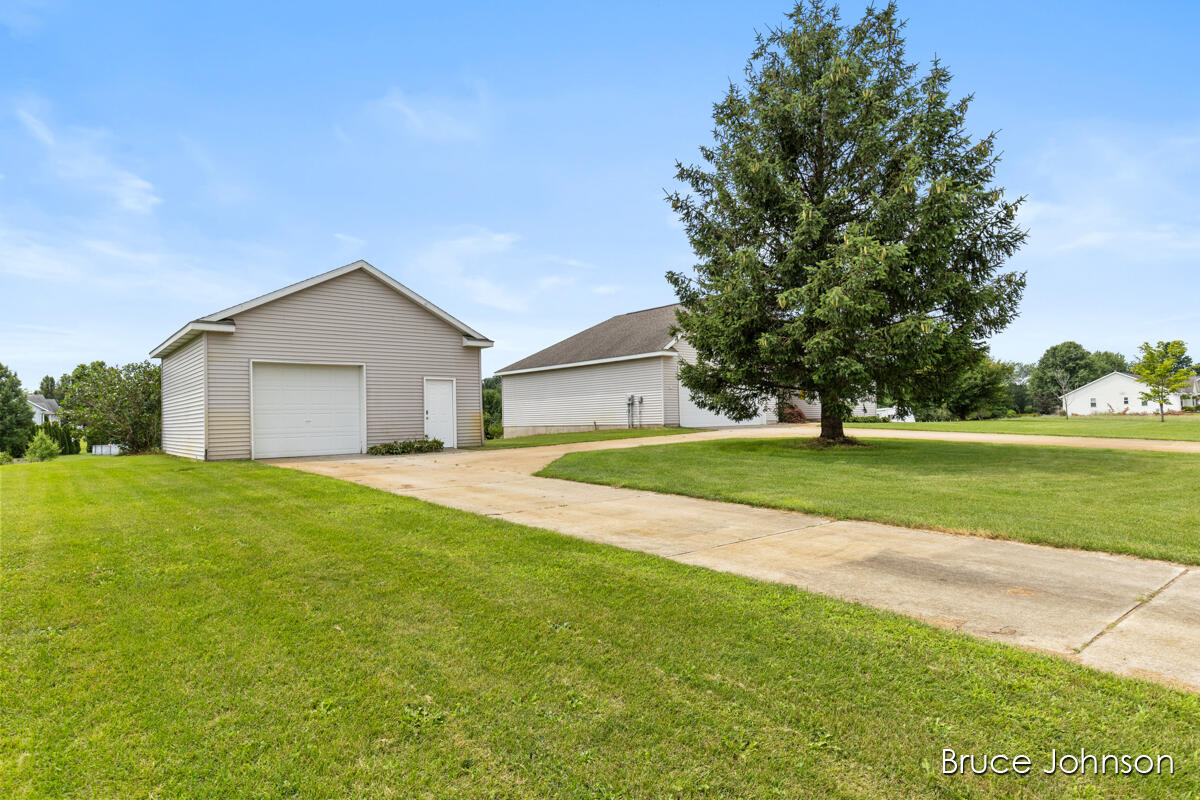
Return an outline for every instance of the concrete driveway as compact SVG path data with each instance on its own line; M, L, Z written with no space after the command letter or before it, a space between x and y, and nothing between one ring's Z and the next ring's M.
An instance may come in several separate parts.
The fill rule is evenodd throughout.
M941 627L1060 655L1100 669L1200 691L1200 572L1177 564L854 521L838 521L804 514L535 477L531 474L567 452L642 446L717 438L809 435L795 426L770 427L494 451L451 451L435 455L387 457L360 456L275 460L276 465L339 478L442 505L754 578L790 584L811 591L902 613ZM992 441L988 434L937 434L937 438ZM1076 439L1069 446L1100 446Z

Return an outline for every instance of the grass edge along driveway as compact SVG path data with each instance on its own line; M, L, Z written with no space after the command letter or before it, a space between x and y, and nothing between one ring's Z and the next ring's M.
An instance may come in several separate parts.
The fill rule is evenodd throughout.
M0 558L0 639L6 667L0 671L0 796L185 796L193 798L291 796L722 797L1185 797L1200 792L1195 732L1200 724L1200 697L1093 671L1059 659L960 636L878 610L432 505L340 481L248 462L198 463L163 456L107 458L83 457L0 468L5 543ZM941 776L943 746L965 753L1027 753L1041 766L1050 752L1171 753L1174 776Z
M864 438L865 447L820 449L801 439L736 439L569 453L537 473L543 476L791 510L843 519L860 519L904 526L983 535L1041 544L1200 564L1200 455L1062 447L897 439Z
M510 438L490 439L481 447L464 448L474 450L487 450L532 447L586 442L679 435L702 432L710 429L700 428L681 428L651 427L649 428L615 429L549 434L541 434Z
M1164 423L1157 416L1129 415L1095 415L1068 418L1053 416L1001 418L977 421L927 422L901 423L897 422L856 424L851 421L845 423L846 427L855 429L856 435L869 436L869 429L883 430L887 429L982 433L1069 436L1107 438L1193 441L1200 441L1200 412L1167 416Z

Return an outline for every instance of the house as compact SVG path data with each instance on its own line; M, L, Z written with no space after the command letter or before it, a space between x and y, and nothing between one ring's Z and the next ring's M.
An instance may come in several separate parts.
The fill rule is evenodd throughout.
M1072 415L1143 413L1158 413L1158 405L1141 399L1139 394L1147 389L1133 373L1114 371L1060 396L1063 409ZM1200 379L1194 378L1190 391L1171 395L1163 407L1165 411L1178 411L1186 407L1196 407L1197 397L1200 393Z
M672 333L678 303L615 316L495 372L504 379L502 398L505 435L510 437L544 433L652 426L711 427L772 424L778 421L773 401L769 403L754 418L741 422L699 407L678 379L679 364L696 358L696 351L685 339ZM796 403L810 419L820 418L820 404L815 399ZM868 403L869 409L856 409L855 413L874 413L874 403Z
M60 411L58 402L54 399L45 397L39 394L28 394L26 399L32 411L35 424L40 425L45 422L53 422L58 421L59 410Z
M358 261L187 323L150 353L162 361L162 445L164 452L195 459L213 460L360 453L376 443L430 436L453 446L479 445L483 442L480 352L494 342L366 262Z

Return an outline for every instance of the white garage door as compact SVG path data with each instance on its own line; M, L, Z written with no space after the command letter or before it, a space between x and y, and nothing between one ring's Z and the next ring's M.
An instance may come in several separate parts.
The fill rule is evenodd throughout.
M253 421L253 455L258 458L358 453L364 450L364 429L361 366L256 363L252 365Z
M748 425L763 425L774 421L774 415L766 411L747 421L737 422L721 414L700 408L692 400L690 391L680 383L679 388L680 427L691 428L718 427Z

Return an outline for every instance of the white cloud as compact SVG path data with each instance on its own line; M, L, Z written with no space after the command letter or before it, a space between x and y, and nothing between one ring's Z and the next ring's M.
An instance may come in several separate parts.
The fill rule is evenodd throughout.
M109 197L122 209L140 214L148 214L161 201L152 183L129 171L116 165L104 152L106 135L100 131L77 129L57 133L27 105L16 109L16 117L31 137L43 146L53 172L64 181L80 184Z
M617 285L605 284L601 284L590 287L592 292L598 295L611 295L621 291L621 287Z
M482 137L487 126L489 108L482 92L478 88L472 97L458 98L447 96L416 96L399 89L392 89L382 97L369 104L370 113L414 137L439 142L456 142L478 140Z

